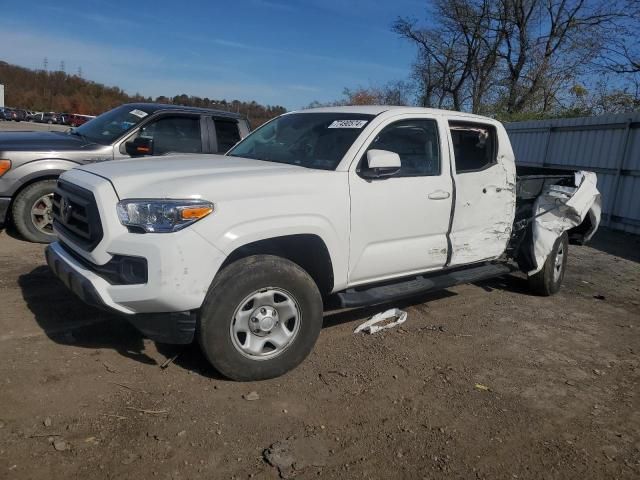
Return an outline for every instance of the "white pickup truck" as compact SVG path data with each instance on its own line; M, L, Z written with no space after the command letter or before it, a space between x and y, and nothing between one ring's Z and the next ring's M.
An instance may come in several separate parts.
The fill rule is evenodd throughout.
M84 301L124 314L141 332L162 343L191 343L196 337L209 361L225 376L241 381L276 377L295 367L310 353L320 332L325 306L353 307L381 303L431 290L503 275L519 268L528 274L534 291L547 296L559 290L565 270L569 239L579 243L588 240L599 226L600 200L593 173L516 167L507 132L498 121L474 115L421 108L369 106L314 109L284 114L249 135L223 156L181 155L103 163L75 168L61 175L53 201L54 227L59 239L45 250L48 263L57 276Z

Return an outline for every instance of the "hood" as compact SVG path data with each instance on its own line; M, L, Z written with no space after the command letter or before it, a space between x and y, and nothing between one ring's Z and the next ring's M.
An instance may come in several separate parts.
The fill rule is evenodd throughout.
M44 131L41 132L37 131L32 132L22 131L16 132L0 132L0 151L59 151L80 150L94 144L89 143L81 137L76 135L71 135L64 132Z
M120 198L202 198L213 201L222 195L226 198L279 194L277 185L282 187L286 184L286 190L301 188L302 183L297 183L296 177L326 175L333 172L309 169L297 166L230 156L196 154L198 155L172 155L137 159L117 160L79 167L77 169L100 176L110 181Z

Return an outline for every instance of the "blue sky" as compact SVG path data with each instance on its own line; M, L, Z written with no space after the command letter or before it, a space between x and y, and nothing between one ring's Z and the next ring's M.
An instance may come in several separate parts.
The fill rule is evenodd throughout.
M254 100L266 104L279 104L291 109L303 107L314 100L328 101L340 98L345 87L380 85L392 80L406 79L415 54L414 49L390 31L390 25L398 15L425 19L427 0L368 1L364 0L263 0L205 1L147 0L102 2L97 0L24 1L1 2L0 31L0 59L30 68L42 68L44 56L48 58L49 69L57 69L63 60L67 72L75 74L80 66L85 78L120 87L131 93L172 96L183 93L218 99Z

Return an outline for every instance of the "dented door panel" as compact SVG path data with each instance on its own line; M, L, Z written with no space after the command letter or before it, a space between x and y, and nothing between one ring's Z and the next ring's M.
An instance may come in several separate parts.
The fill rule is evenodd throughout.
M516 203L515 187L516 181L513 153L505 131L490 124L477 123L479 133L483 127L490 127L495 137L495 150L492 163L476 170L462 168L460 156L464 155L465 146L460 144L465 142L458 139L456 146L456 135L460 136L454 129L450 133L450 141L455 189L455 203L450 234L451 250L450 266L462 265L497 258L504 252L511 236ZM465 119L464 124L472 126L474 122Z

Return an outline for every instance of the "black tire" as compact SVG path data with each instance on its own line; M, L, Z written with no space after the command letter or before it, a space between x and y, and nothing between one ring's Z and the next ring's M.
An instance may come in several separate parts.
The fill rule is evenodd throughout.
M200 312L198 330L198 340L205 355L211 364L223 375L233 380L244 381L262 380L277 377L293 369L303 361L313 349L322 326L323 316L323 302L317 286L308 273L295 263L280 257L269 255L256 255L241 259L224 268L216 277L210 287ZM288 345L276 357L264 359L249 358L235 345L232 328L235 324L234 315L248 297L259 290L280 289L287 292L299 306L299 326L297 332Z
M532 291L537 294L543 296L549 296L557 293L560 289L562 284L566 269L568 249L568 236L565 231L556 241L551 252L547 258L543 267L539 272L529 277L529 285Z
M49 179L36 182L23 189L17 196L13 202L12 213L13 222L19 234L25 239L32 242L41 243L50 243L56 240L56 236L52 232L48 234L38 229L32 220L31 211L36 201L46 195L53 193L56 183L56 179Z

